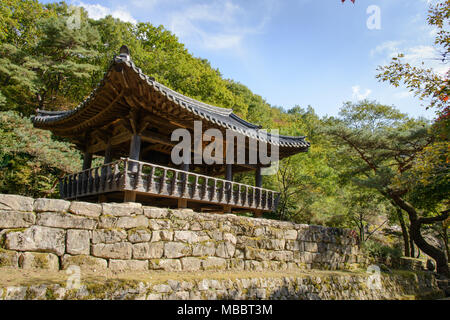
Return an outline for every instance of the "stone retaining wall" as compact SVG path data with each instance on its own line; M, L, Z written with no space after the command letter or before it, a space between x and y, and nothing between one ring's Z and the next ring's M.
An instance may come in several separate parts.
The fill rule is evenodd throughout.
M70 265L78 265L82 268L98 270L109 268L114 271L133 270L137 271L154 270L178 271L217 270L246 270L251 271L301 269L316 269L337 270L348 269L367 263L359 251L356 239L349 230L297 224L231 215L196 213L189 209L175 210L141 206L137 203L107 203L99 204L51 199L34 199L20 196L0 194L0 265L24 268L65 269Z
M40 283L4 287L0 287L0 300L14 300L35 299L39 300L64 299L88 299L127 300L133 299L148 300L198 300L205 299L209 300L220 299L230 300L243 299L294 299L309 300L338 299L353 300L408 299L434 299L443 298L445 294L438 288L435 277L430 273L381 274L380 287L372 288L366 284L368 275L347 273L329 272L321 274L305 274L293 276L266 277L258 276L223 279L224 278L209 278L197 279L148 281L125 279L110 279L99 282L87 282L83 280L78 288L68 288L66 284L44 282Z

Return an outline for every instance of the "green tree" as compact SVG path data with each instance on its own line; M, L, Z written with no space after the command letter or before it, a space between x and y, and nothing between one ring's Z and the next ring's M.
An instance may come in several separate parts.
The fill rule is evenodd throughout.
M344 177L355 184L376 190L409 215L411 237L419 248L431 257L436 260L438 272L448 275L449 273L446 256L442 251L430 244L422 237L421 230L423 226L448 219L448 212L437 213L419 209L409 202L407 198L410 191L410 184L398 182L403 180L408 174L418 154L433 142L433 137L428 133L429 125L426 121L410 119L398 112L395 108L365 101L359 104L347 103L341 111L340 118L335 124L325 129L334 142L342 156L346 158L349 165L348 169L343 173Z
M57 185L58 177L68 173L73 173L81 170L81 154L73 148L70 144L53 139L50 132L34 128L30 120L23 118L15 112L10 111L6 112L0 112L0 139L2 142L0 145L0 193L12 193L36 197L58 196L57 191Z
M95 63L97 52L95 48L99 39L97 31L87 22L87 14L80 9L80 25L73 28L67 23L69 14L66 3L48 5L47 9L33 1L14 2L12 21L7 37L0 45L0 82L2 83L1 92L5 100L2 109L16 110L26 115L33 114L36 107L50 110L71 108L78 103L92 90L91 80L93 73L99 68ZM31 18L24 10L32 5L35 11L52 13L43 13Z
M447 78L449 73L446 75L437 74L433 69L424 67L424 61L421 66L413 66L404 61L404 54L400 54L396 57L394 57L389 65L379 67L377 78L381 81L388 82L396 87L403 83L412 92L422 100L427 101L427 108L436 108L438 113L445 116L444 120L448 123L449 109L448 102L450 91L449 82ZM427 20L428 24L436 29L435 45L438 52L441 52L441 57L435 57L440 60L444 63L448 61L448 57L450 50L450 32L448 28L450 16L450 0L446 0L430 6L429 13Z

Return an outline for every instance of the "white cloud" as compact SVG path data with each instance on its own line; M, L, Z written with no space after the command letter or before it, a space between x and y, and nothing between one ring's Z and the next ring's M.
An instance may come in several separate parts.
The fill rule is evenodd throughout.
M372 90L368 89L367 88L363 94L361 91L361 87L358 85L354 85L356 86L352 86L352 95L354 99L359 100L363 100L367 98L372 92Z
M206 3L193 5L178 11L173 12L169 14L167 27L184 41L189 42L193 41L205 48L218 50L227 49L239 49L245 38L250 35L260 33L270 18L271 9L274 4L272 0L262 1L263 7L252 10L245 9L229 0L224 1L211 1ZM256 18L249 13L255 11Z
M118 8L113 9L103 6L99 4L88 4L81 2L76 2L75 5L82 7L87 11L89 17L96 20L103 18L109 15L115 18L117 18L125 22L129 22L135 24L138 22L125 7L121 6L117 7Z
M373 57L381 54L385 55L390 58L391 58L397 55L400 51L399 47L402 43L402 41L386 41L379 45L374 49L372 49L370 53L371 57Z
M90 18L99 19L109 15L131 23L137 23L137 19L133 17L133 13L140 17L145 13L145 20L158 24L162 24L180 38L182 42L191 45L193 44L211 50L233 50L238 53L242 53L242 45L249 36L261 33L273 14L278 4L275 0L261 0L257 2L238 2L234 0L210 0L200 1L172 0L168 1L154 0L131 0L125 5L120 6L106 5L102 2L90 4L77 0L72 0L74 4L85 8Z
M370 51L370 57L383 57L379 65L387 65L391 59L401 53L404 55L403 61L413 66L432 68L437 73L441 75L445 75L449 69L448 66L440 61L440 53L433 46L427 45L405 46L405 41L386 41Z
M402 92L395 93L394 96L399 99L401 99L410 98L414 96L414 93L409 91L400 91Z

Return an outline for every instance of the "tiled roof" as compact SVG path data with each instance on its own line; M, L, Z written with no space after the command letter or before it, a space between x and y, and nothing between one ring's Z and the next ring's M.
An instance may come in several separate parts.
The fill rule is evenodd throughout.
M123 46L119 55L115 57L109 70L117 66L124 66L133 70L140 79L146 82L150 89L154 90L159 92L172 102L205 120L217 125L258 140L283 147L296 148L307 150L310 145L303 136L272 135L264 130L259 126L250 123L235 115L231 109L223 108L207 104L188 97L173 90L159 83L152 77L146 75L132 61L127 47ZM78 106L74 109L69 111L50 111L38 110L36 116L33 117L33 122L36 127L46 127L58 124L60 122L69 118L85 108L89 108L91 101L95 99L98 88L104 85L106 75L99 86Z

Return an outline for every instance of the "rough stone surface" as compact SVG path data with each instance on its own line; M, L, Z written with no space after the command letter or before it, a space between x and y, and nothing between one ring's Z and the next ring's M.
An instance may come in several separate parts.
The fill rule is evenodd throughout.
M34 213L29 212L11 211L7 211L0 209L0 229L5 228L18 228L29 227L35 223L35 217Z
M193 231L175 231L174 236L174 241L179 241L189 243L194 243L198 242L198 238L197 234Z
M36 221L36 224L44 226L59 228L84 229L92 230L96 227L97 221L93 219L87 218L65 213L43 212L39 213Z
M164 256L168 258L179 258L190 255L191 251L190 246L184 243L178 242L166 242L164 246Z
M32 251L53 253L60 256L65 252L65 230L38 226L33 226L23 231L13 231L6 234L6 239L5 244L7 249L19 251Z
M169 271L181 271L182 269L181 263L179 259L157 259L155 260L150 260L150 265L151 269Z
M90 231L82 230L71 229L67 230L66 245L66 252L70 254L77 255L88 255L90 252Z
M208 257L202 261L202 268L205 270L222 270L226 269L227 265L227 261L225 259L216 257Z
M133 258L136 259L158 259L162 257L164 252L164 243L162 242L156 242L152 243L138 243L133 245Z
M77 201L72 202L52 199L36 199L0 194L0 245L6 253L0 251L0 263L16 266L20 263L13 252L35 252L50 253L62 256L60 268L66 267L69 262L78 262L85 267L91 265L98 269L109 268L111 260L118 260L112 264L116 269L138 267L147 264L149 269L173 271L221 270L260 271L268 270L277 271L300 269L350 270L354 268L365 268L369 260L359 251L357 240L349 230L305 225L224 214L197 213L189 209L175 210L143 206L135 203L112 203L96 204ZM128 264L122 261L132 261ZM263 296L261 291L257 296Z
M141 216L125 217L121 217L117 220L116 227L119 228L129 229L136 228L144 228L148 227L149 223L147 218L145 216L139 215Z
M70 205L70 202L65 200L55 199L39 198L34 201L34 211L39 212L64 212L68 210Z
M94 271L103 270L107 269L107 264L108 266L107 260L86 255L80 255L72 256L67 254L62 257L62 269L65 270L72 265L79 266L81 270L87 270Z
M121 242L127 238L127 234L124 230L116 229L100 229L98 230L94 230L93 233L92 243L94 244L103 243L109 244L114 243Z
M70 206L68 211L74 214L79 215L96 218L100 216L102 212L102 206L101 204L97 204L85 202L73 201Z
M144 271L148 270L148 261L134 260L115 260L111 259L109 262L109 268L113 271L115 271L120 272L133 270L134 271Z
M68 290L65 284L52 284L48 283L28 284L13 286L0 285L0 299L9 300L74 299L141 300L145 299L166 300L170 299L181 300L191 299L200 300L220 299L225 300L257 300L261 299L274 300L379 300L402 299L438 299L444 297L444 293L439 289L437 281L431 273L424 273L400 275L382 275L380 281L380 289L374 289L367 286L368 275L354 274L335 274L311 274L294 276L264 277L253 278L246 276L229 279L211 278L198 278L182 280L161 280L153 281L131 280L123 281L119 279L106 281L101 283L83 283L79 289ZM129 268L145 270L145 261L130 261L111 260L110 263L114 271L125 271Z
M152 239L152 232L147 229L132 229L128 231L128 240L132 243L150 242ZM159 241L160 239L159 237L159 239L154 241Z
M144 207L143 210L144 215L149 218L156 219L166 218L168 215L168 210L166 209L154 207Z
M53 254L49 253L25 252L20 255L19 259L20 267L24 269L43 269L55 271L59 270L59 260L57 256Z
M104 258L119 259L131 259L132 255L132 246L130 243L120 242L121 243L107 244L96 244L92 246L92 255L96 257Z
M29 211L29 212L33 211L33 207L34 199L27 197L16 195L4 194L0 194L0 211L3 210L25 211Z
M138 215L143 213L142 205L139 203L128 202L130 203L103 203L102 205L103 211L101 212L105 215L118 216L123 216Z
M181 258L181 262L182 268L184 271L197 271L201 269L202 264L202 260L198 258L190 257L183 257L185 258Z
M11 251L2 249L0 249L0 267L18 267L18 263L19 253L15 251Z

